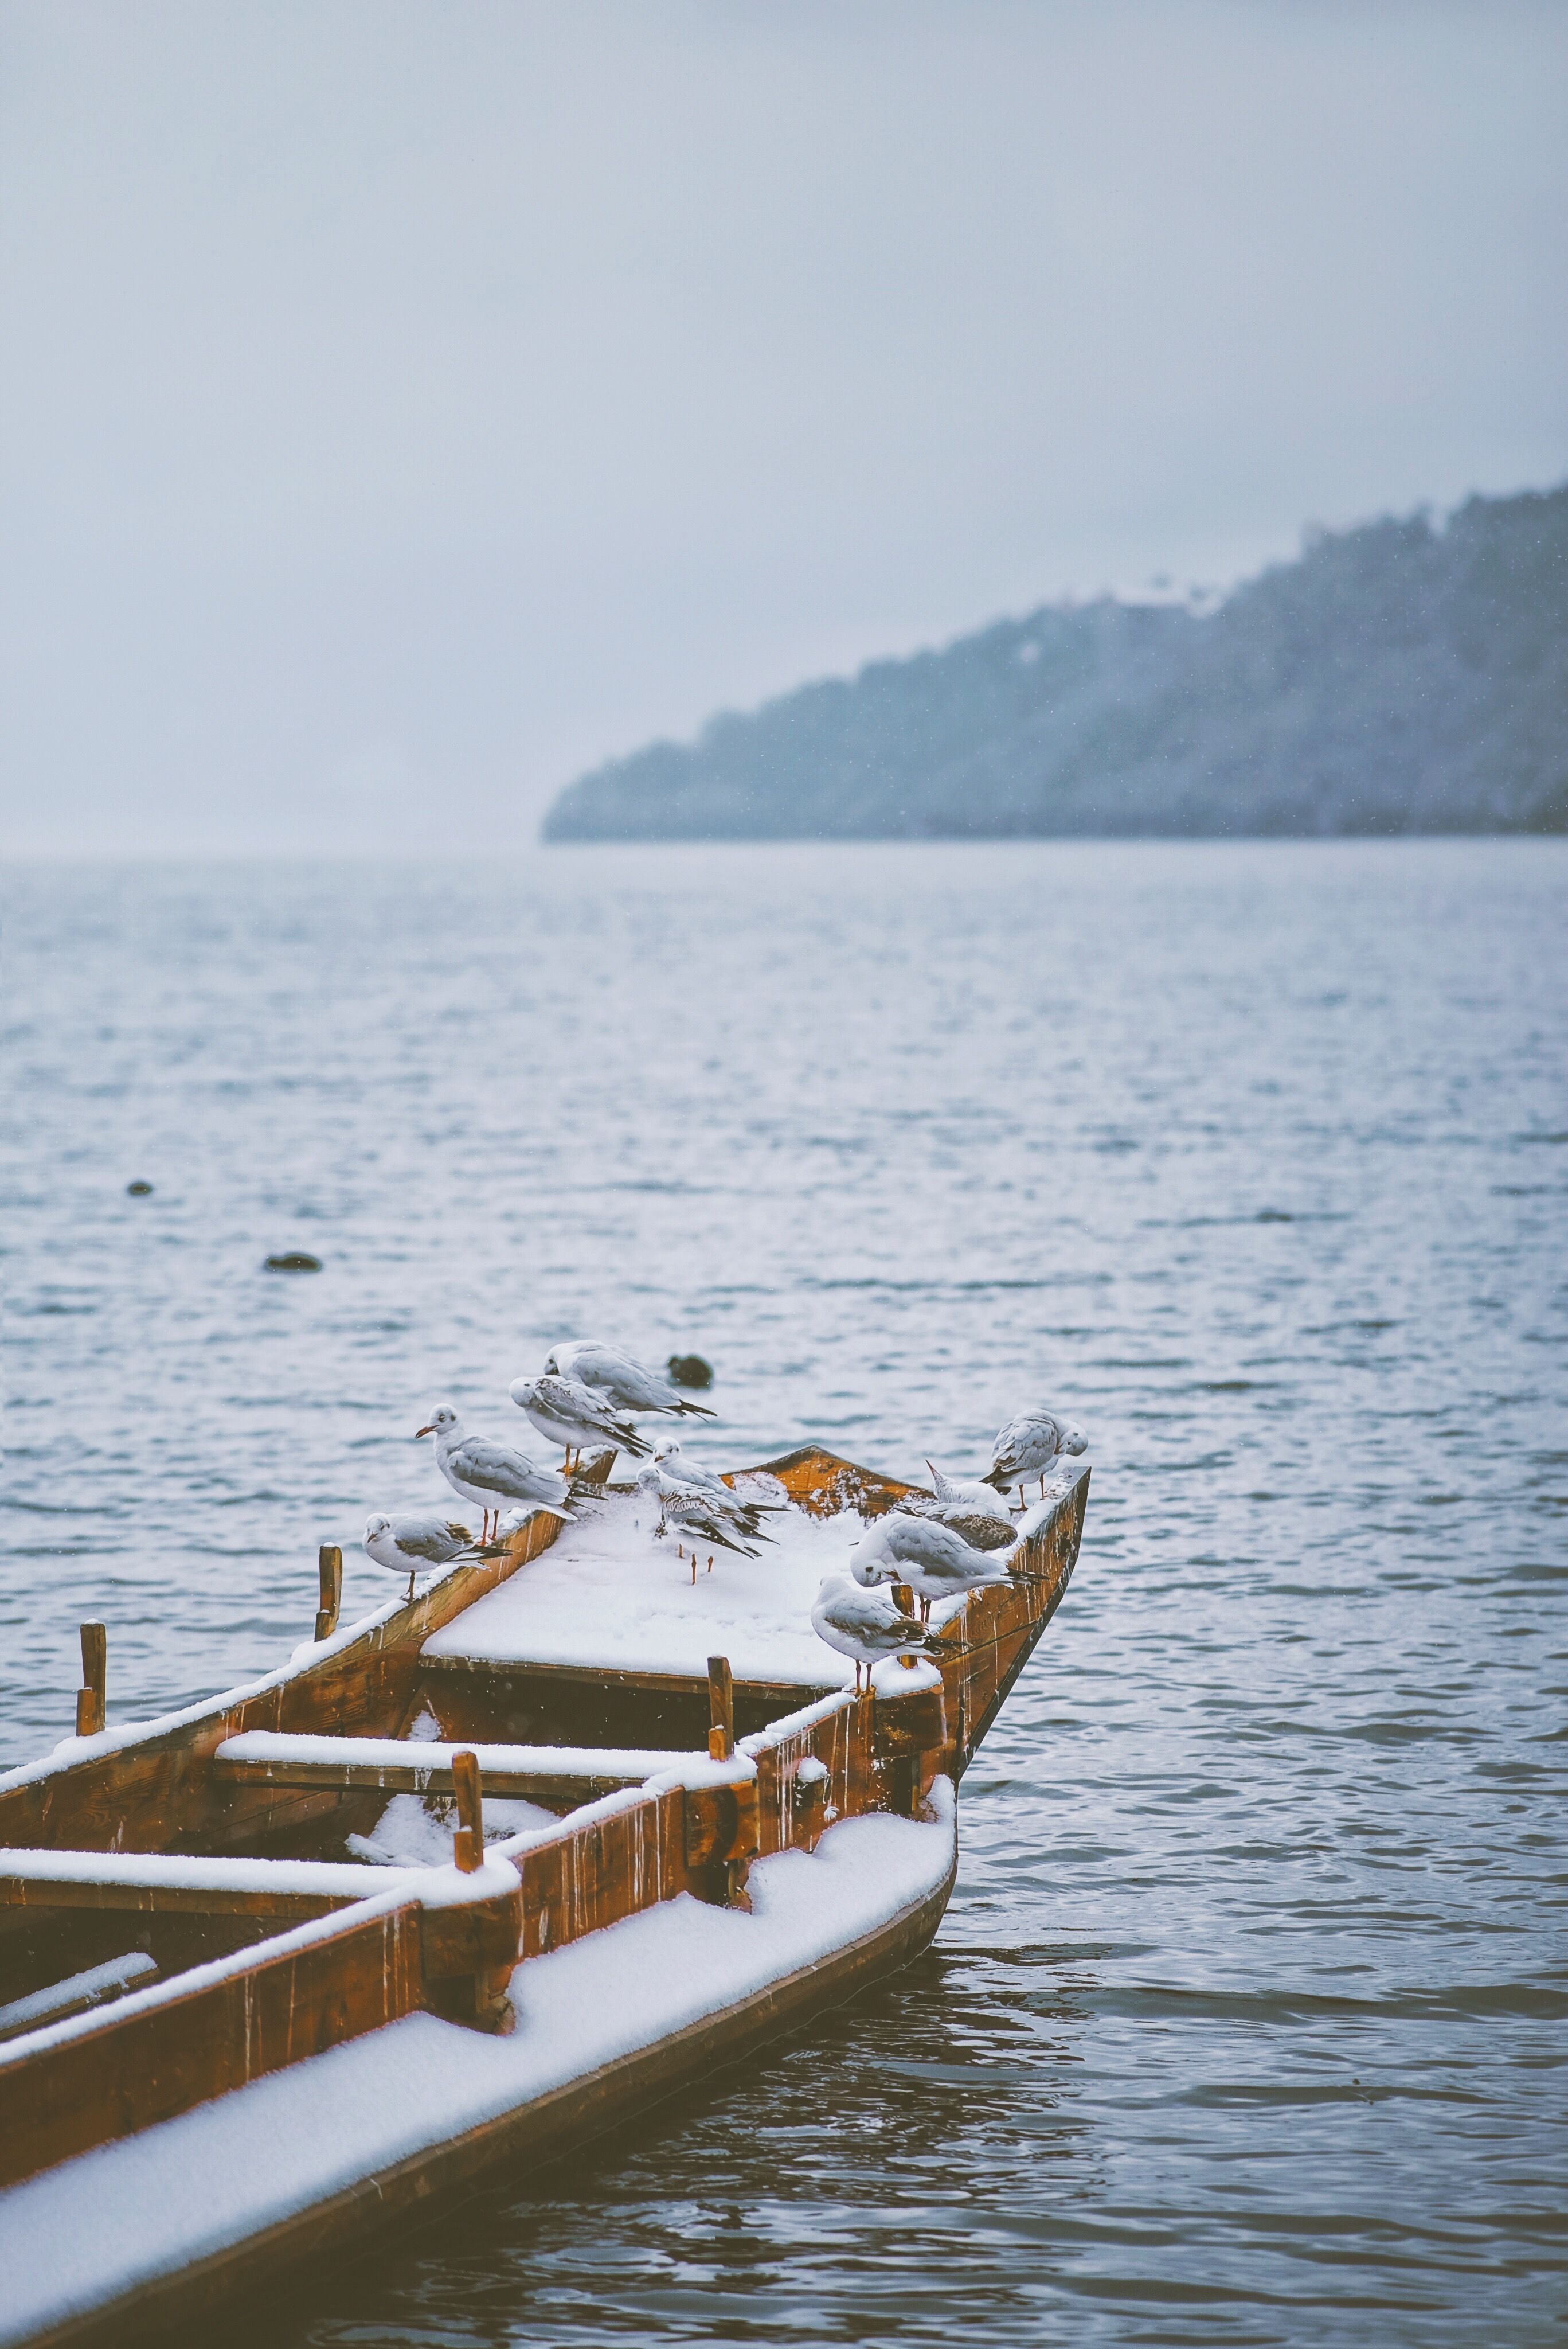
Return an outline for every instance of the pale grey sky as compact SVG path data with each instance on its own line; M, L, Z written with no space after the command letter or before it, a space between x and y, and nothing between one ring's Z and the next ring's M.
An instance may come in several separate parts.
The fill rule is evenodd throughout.
M946 637L1063 592L1229 578L1295 548L1300 528L1568 475L1568 8L1508 0L688 0L625 5L453 0L5 0L0 11L0 673L6 836L26 849L191 852L521 847L552 792L587 763L827 670Z

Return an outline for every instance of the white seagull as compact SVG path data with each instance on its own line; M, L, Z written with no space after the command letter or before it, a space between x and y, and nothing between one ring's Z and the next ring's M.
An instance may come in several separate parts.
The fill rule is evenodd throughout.
M560 1344L550 1352L544 1366L545 1374L573 1379L601 1392L614 1409L634 1417L657 1413L673 1413L717 1417L715 1413L686 1399L667 1377L642 1363L619 1348L589 1339Z
M509 1389L511 1398L544 1438L563 1447L569 1470L573 1455L608 1443L635 1457L646 1456L651 1447L638 1436L630 1421L617 1416L603 1395L573 1377L546 1373L535 1379L518 1378Z
M437 1461L445 1478L460 1497L484 1512L483 1541L490 1538L492 1516L499 1525L500 1511L510 1503L542 1509L564 1520L572 1516L566 1479L516 1451L479 1436L465 1437L457 1413L449 1406L440 1406L417 1435L435 1434Z
M480 1555L467 1526L437 1518L407 1516L393 1518L382 1513L367 1517L363 1542L364 1551L372 1563L388 1571L408 1576L407 1599L412 1600L416 1574L423 1568L442 1568L457 1560L475 1560Z
M1011 1546L1017 1537L1015 1523L1006 1503L995 1490L983 1483L951 1480L928 1461L934 1488L931 1496L917 1493L905 1495L898 1504L900 1510L911 1516L926 1518L952 1528L975 1549L993 1552Z
M861 1692L861 1675L885 1656L923 1651L944 1652L944 1642L912 1617L903 1613L888 1591L863 1588L843 1573L825 1576L810 1615L814 1629L823 1642L854 1661L856 1694Z
M851 1570L857 1582L867 1587L903 1581L920 1597L923 1621L928 1619L932 1604L984 1585L1006 1586L1010 1577L997 1559L975 1547L949 1525L893 1510L877 1518L851 1551Z
M741 1525L749 1537L772 1540L763 1530L759 1520L768 1515L779 1514L787 1505L787 1496L775 1500L769 1489L776 1480L767 1479L757 1493L739 1485L731 1485L724 1477L685 1454L675 1437L663 1439L655 1448L654 1463L663 1481L661 1490L676 1484L700 1494L721 1515Z
M712 1495L667 1476L655 1464L645 1462L636 1477L636 1490L647 1499L657 1504L660 1514L655 1537L665 1536L670 1522L689 1537L754 1557L758 1554L748 1542L753 1530L735 1506L733 1495L729 1510L721 1509Z
M1087 1438L1042 1407L1020 1412L999 1431L994 1444L991 1466L983 1482L1002 1491L1017 1485L1020 1511L1024 1506L1023 1480L1038 1474L1043 1499L1046 1471L1066 1455L1079 1455L1087 1447Z

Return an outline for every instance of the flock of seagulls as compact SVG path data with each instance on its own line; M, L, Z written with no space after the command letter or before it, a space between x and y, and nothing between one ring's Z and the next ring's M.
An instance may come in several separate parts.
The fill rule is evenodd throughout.
M560 1471L503 1444L465 1433L458 1413L443 1404L416 1433L435 1438L435 1459L449 1485L483 1519L477 1543L467 1526L432 1516L370 1516L364 1536L365 1554L378 1567L407 1577L410 1599L418 1572L492 1556L506 1513L543 1511L570 1521L584 1469L620 1451L637 1462L636 1492L657 1508L656 1538L673 1528L693 1542L693 1580L697 1543L754 1558L773 1537L765 1522L787 1505L782 1487L765 1478L740 1491L687 1455L673 1433L653 1444L635 1427L640 1417L715 1417L663 1376L616 1347L584 1340L555 1347L539 1376L513 1381L509 1394L534 1429L563 1454ZM1042 1499L1047 1475L1086 1449L1085 1437L1049 1411L1033 1408L1017 1414L997 1433L987 1474L976 1480L949 1479L929 1460L932 1492L910 1495L872 1522L851 1551L848 1568L825 1577L811 1611L812 1626L824 1643L854 1661L856 1688L882 1658L941 1650L942 1635L929 1627L933 1607L985 1585L1006 1584L1019 1530L1005 1495L1016 1486L1022 1516L1026 1482L1037 1477ZM918 1604L918 1616L903 1610L893 1586L907 1588Z

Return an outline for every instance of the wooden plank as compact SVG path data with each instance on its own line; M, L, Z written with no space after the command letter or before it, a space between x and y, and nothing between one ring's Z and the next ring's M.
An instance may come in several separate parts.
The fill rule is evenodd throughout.
M46 1984L31 1993L0 2007L0 2043L121 1997L133 1989L146 1988L159 1977L159 1965L151 1956L135 1950Z
M0 2065L0 2189L100 2144L126 2136L417 2010L422 2002L418 1911L411 1903L361 1921L297 1950L266 1956L233 1975L159 2001L130 2015L108 2009L102 2024Z
M129 1911L159 1915L255 1917L275 1920L279 1930L329 1915L368 1897L367 1891L318 1892L127 1880L45 1879L16 1875L0 1867L0 1908L56 1910ZM367 1867L366 1875L383 1879L367 1890L384 1889L389 1871Z
M676 1787L642 1800L605 1818L510 1855L524 1883L523 1955L530 1956L558 1947L688 1889L684 1840L684 1791Z
M759 1849L759 1810L758 1784L754 1778L733 1785L685 1789L684 1811L685 1859L688 1868L755 1856Z
M707 1681L696 1674L663 1672L618 1667L600 1667L519 1660L436 1654L423 1658L422 1671L438 1678L468 1676L500 1683L538 1682L543 1687L568 1690L575 1683L593 1692L628 1689L707 1701ZM777 1702L781 1709L793 1710L833 1691L836 1684L827 1681L809 1682L742 1679L733 1685L745 1697Z
M217 1759L212 1765L214 1775L235 1785L282 1789L351 1790L449 1794L455 1790L451 1764L408 1762L403 1764L300 1761L271 1763ZM492 1797L536 1800L546 1806L569 1807L609 1792L641 1784L650 1773L646 1770L565 1774L530 1768L512 1770L487 1765L480 1755L484 1785Z
M515 1963L521 1952L523 1914L521 1875L513 1892L486 1900L418 1909L421 1973L427 1985L447 1978L469 1975Z
M459 1657L426 1657L415 1701L431 1706L449 1742L555 1744L700 1749L706 1747L711 1720L707 1673L663 1673L512 1661L504 1663ZM738 1678L735 1682L736 1733L752 1733L833 1689L831 1682L764 1682Z
M876 1697L872 1717L873 1750L880 1758L943 1750L947 1743L944 1686L935 1683L905 1695L882 1692Z

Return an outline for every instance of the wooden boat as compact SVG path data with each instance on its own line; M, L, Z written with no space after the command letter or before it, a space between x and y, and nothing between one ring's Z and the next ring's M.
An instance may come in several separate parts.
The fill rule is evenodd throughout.
M232 2292L273 2290L285 2268L437 2207L490 2164L538 2165L768 2041L921 1951L934 1933L954 1878L956 1784L1064 1593L1078 1552L1089 1471L1075 1464L1026 1516L1008 1580L942 1609L942 1661L888 1660L862 1697L804 1619L820 1572L843 1561L846 1508L874 1516L913 1489L811 1446L764 1464L787 1487L789 1538L757 1560L655 1543L632 1487L608 1487L583 1524L533 1516L493 1562L450 1568L418 1597L338 1629L341 1553L324 1549L315 1636L284 1670L183 1713L121 1731L104 1729L105 1636L86 1625L77 1735L44 1762L0 1778L0 2344L124 2343L201 2314Z

